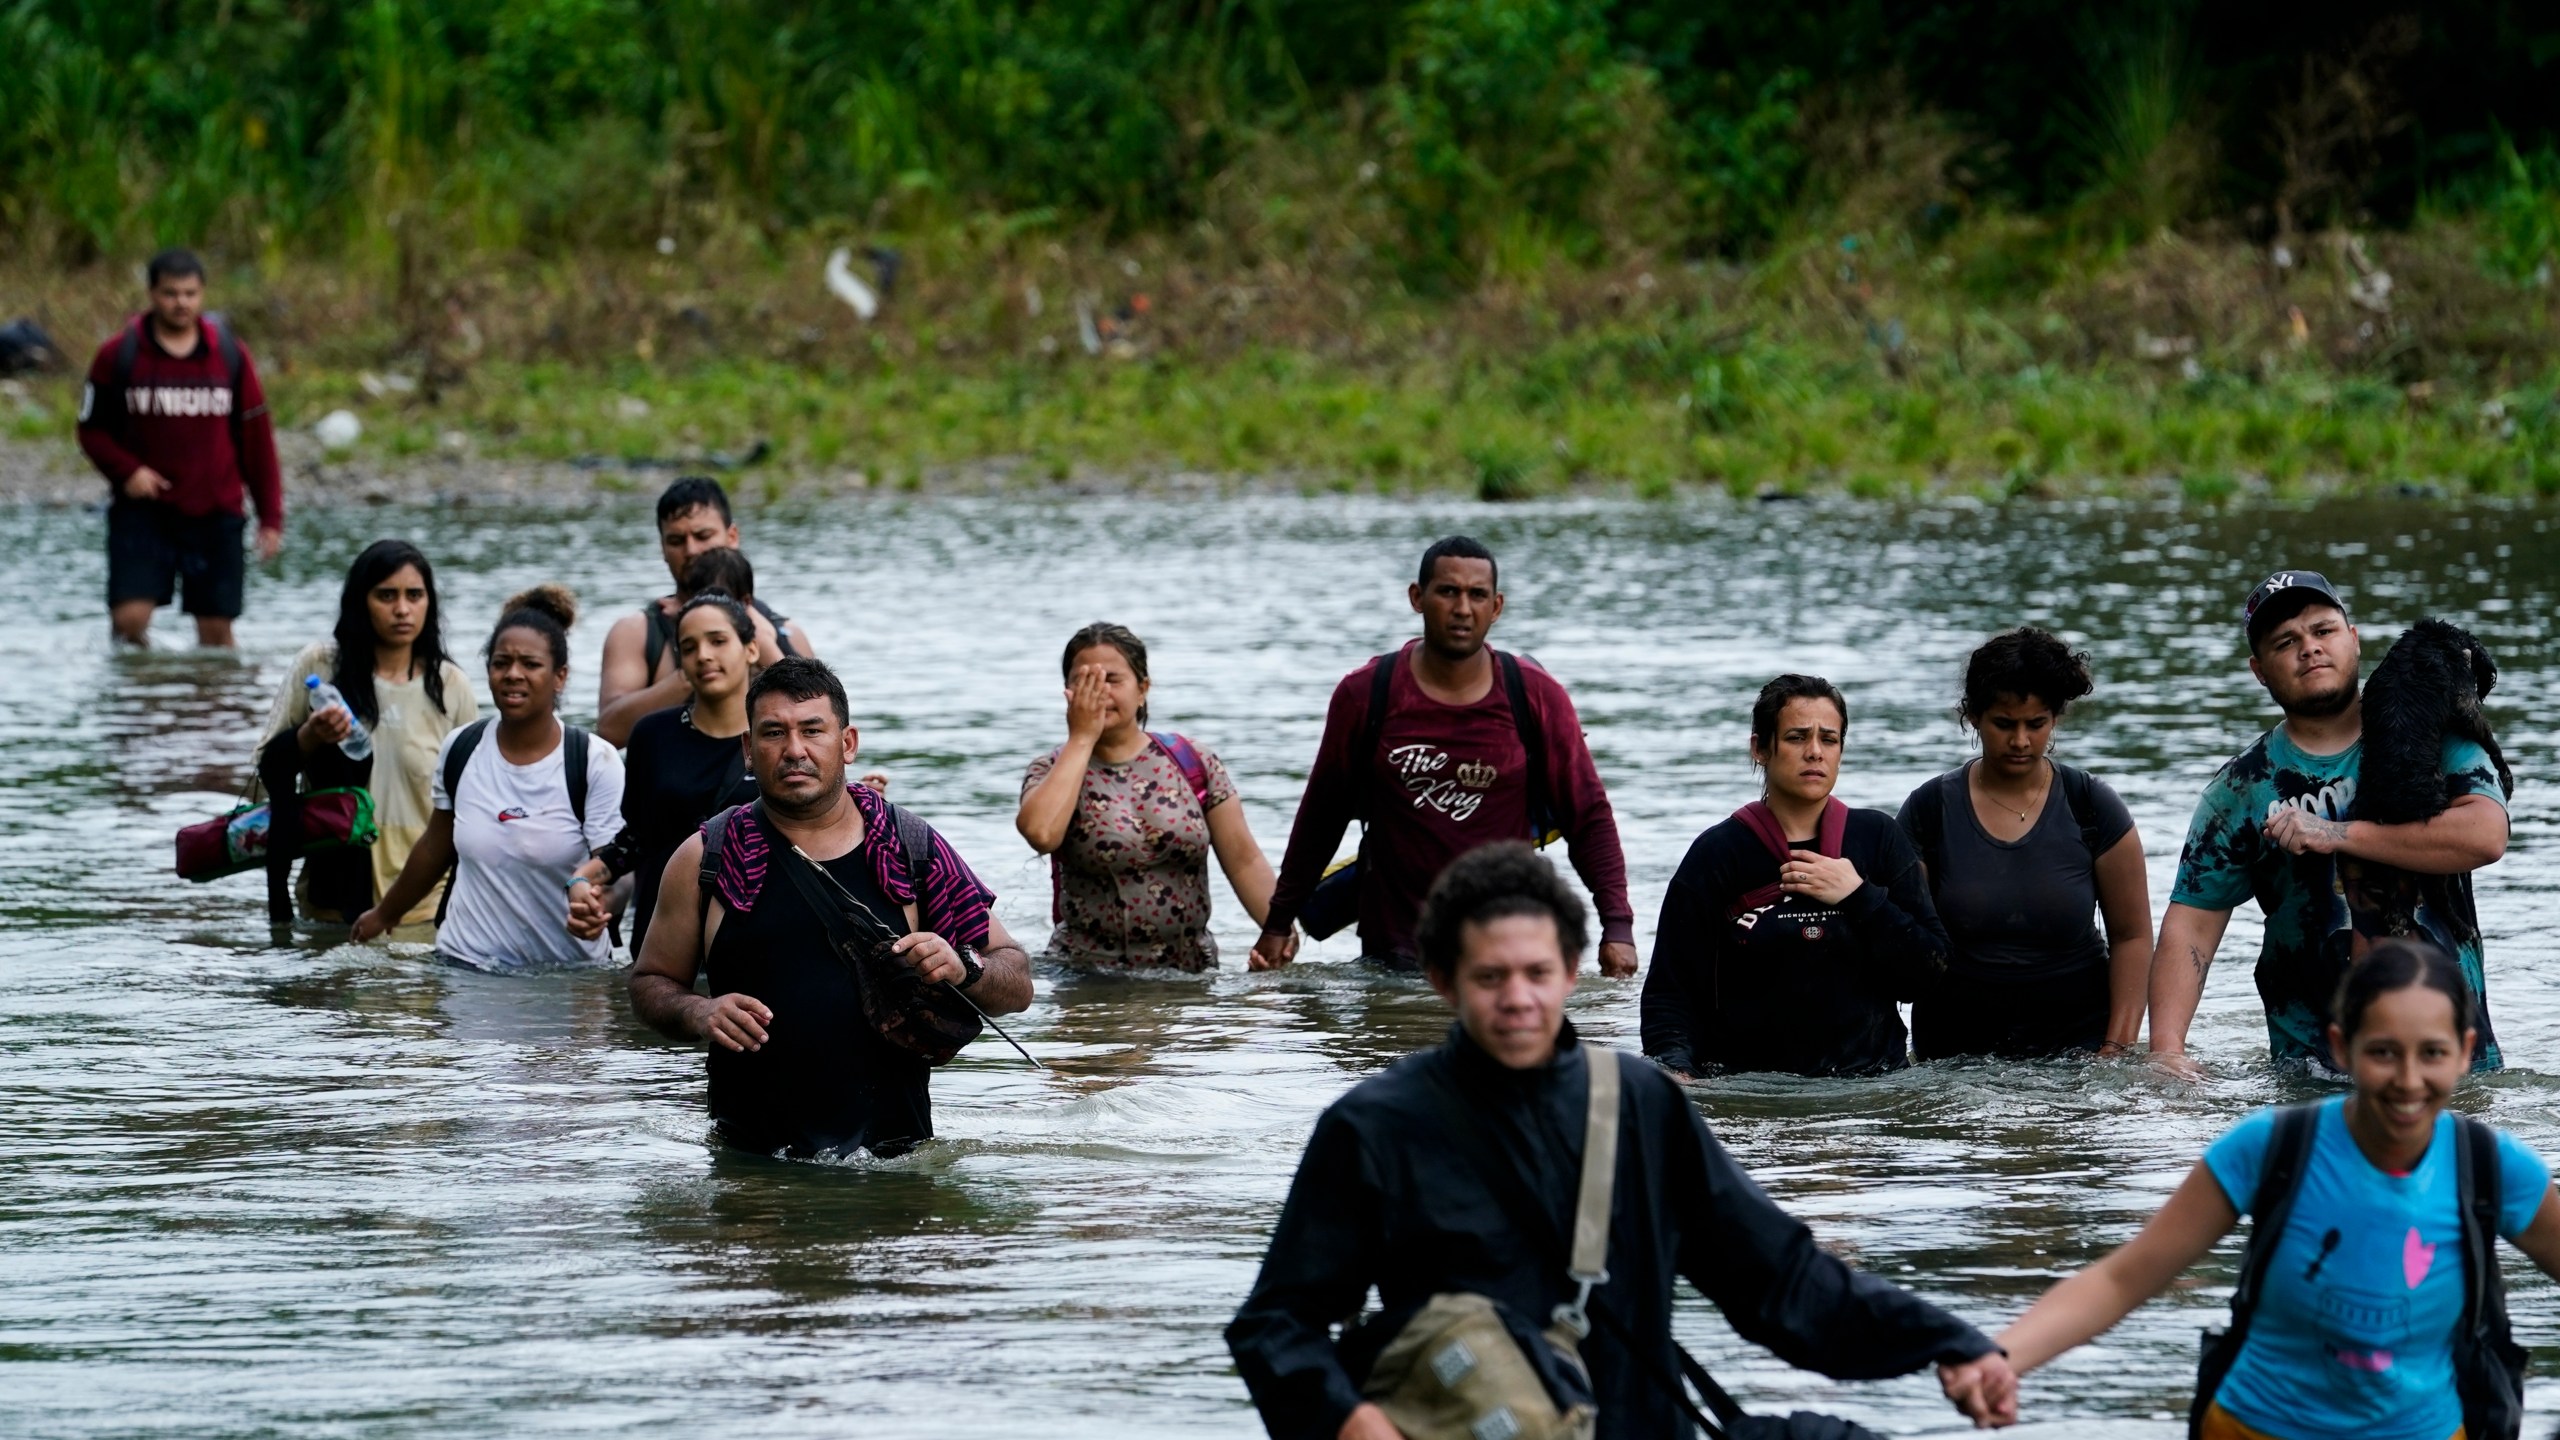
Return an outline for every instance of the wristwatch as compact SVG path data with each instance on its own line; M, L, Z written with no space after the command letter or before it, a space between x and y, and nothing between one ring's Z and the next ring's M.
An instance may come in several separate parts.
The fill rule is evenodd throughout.
M963 989L973 987L983 976L985 969L969 946L961 945L955 947L955 952L964 969L964 978L957 984Z

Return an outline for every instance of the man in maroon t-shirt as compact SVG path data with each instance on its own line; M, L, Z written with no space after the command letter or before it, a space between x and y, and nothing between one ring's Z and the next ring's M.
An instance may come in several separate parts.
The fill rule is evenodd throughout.
M1449 860L1485 844L1529 838L1536 814L1561 832L1602 921L1601 971L1616 978L1635 974L1637 961L1623 855L1611 808L1568 694L1542 667L1494 652L1486 638L1503 610L1496 561L1482 543L1462 535L1438 541L1426 552L1408 600L1425 624L1423 638L1354 671L1337 685L1251 969L1289 963L1291 931L1353 818L1366 821L1358 878L1358 933L1366 956L1401 969L1416 966L1415 922L1429 886ZM1541 752L1533 767L1504 670L1513 663ZM1388 664L1384 723L1369 717L1380 664ZM1532 796L1531 776L1541 770L1547 794Z
M204 269L195 255L179 248L154 256L146 274L151 308L98 350L84 390L77 429L81 446L110 483L108 603L117 640L144 644L153 611L183 591L183 609L195 619L199 644L229 647L244 593L244 496L254 497L259 521L257 544L261 561L273 560L283 545L282 490L271 421L256 371L237 339L203 316Z

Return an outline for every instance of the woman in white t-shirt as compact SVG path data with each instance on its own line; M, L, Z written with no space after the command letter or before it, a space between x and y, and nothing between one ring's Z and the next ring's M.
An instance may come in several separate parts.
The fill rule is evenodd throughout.
M487 646L488 679L497 719L457 731L448 739L433 778L434 817L388 894L353 927L357 940L370 940L425 894L449 864L455 869L436 946L443 957L481 969L608 965L613 956L599 926L577 935L566 928L570 887L589 883L577 870L594 851L612 840L621 823L623 768L618 750L559 722L554 711L569 678L567 630L575 618L575 600L564 588L546 585L512 599ZM569 764L583 752L583 796L570 783Z

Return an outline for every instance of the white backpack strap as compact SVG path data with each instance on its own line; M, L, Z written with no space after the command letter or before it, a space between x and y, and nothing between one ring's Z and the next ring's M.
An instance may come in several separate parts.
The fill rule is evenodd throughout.
M1587 1304L1593 1288L1608 1281L1606 1263L1613 1208L1615 1171L1620 1127L1621 1070L1617 1054L1606 1047L1583 1044L1588 1076L1588 1106L1584 1152L1567 1272L1578 1288L1574 1299L1557 1306L1551 1320L1579 1337L1589 1334Z

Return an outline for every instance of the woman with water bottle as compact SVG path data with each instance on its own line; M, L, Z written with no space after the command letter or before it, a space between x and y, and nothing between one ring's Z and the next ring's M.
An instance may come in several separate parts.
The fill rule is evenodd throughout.
M291 826L292 796L331 787L363 787L371 796L380 839L370 848L318 852L306 858L293 896L304 918L347 924L375 905L396 877L431 819L430 782L445 736L476 718L479 710L467 675L444 651L433 569L425 555L408 542L385 539L366 548L350 566L333 635L302 650L286 676L261 742L258 771L283 824ZM433 916L438 896L432 892L402 919L422 923ZM274 903L284 910L283 873L289 858L274 868ZM293 846L280 843L276 852L290 858Z

